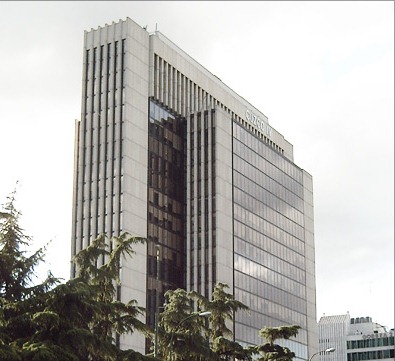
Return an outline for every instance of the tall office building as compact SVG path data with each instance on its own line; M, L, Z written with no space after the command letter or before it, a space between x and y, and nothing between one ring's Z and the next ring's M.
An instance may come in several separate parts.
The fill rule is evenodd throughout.
M323 353L319 356L321 361L350 361L377 360L394 361L394 329L389 330L385 327L373 321L371 317L362 317L352 318L348 313L343 315L325 316L321 317L318 324L320 350L324 350L332 347L336 350L332 353Z
M210 298L216 282L226 283L236 298L250 307L250 313L240 312L235 315L234 332L236 341L243 343L261 343L258 332L262 327L296 324L302 326L298 337L286 343L302 360L317 350L318 333L316 320L312 177L293 162L293 146L270 125L266 116L227 86L158 31L151 34L131 20L127 19L85 33L83 56L82 118L76 124L75 172L72 241L72 255L87 246L92 239L102 233L112 236L124 232L147 238L147 243L136 247L134 257L123 262L120 295L122 301L134 299L147 310L147 323L153 326L157 292L162 304L165 290L177 288L196 291ZM144 352L145 340L141 335L125 335L120 340L121 346Z

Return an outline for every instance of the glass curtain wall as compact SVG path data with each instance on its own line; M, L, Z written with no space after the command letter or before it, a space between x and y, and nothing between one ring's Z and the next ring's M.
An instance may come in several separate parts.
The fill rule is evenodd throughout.
M258 344L263 342L258 333L260 329L266 326L274 327L286 325L298 325L302 327L296 342L288 341L283 344L296 353L297 357L307 358L305 256L302 171L296 166L260 139L249 132L238 123L233 122L233 145L234 219L234 246L235 298L249 306L250 310L250 318L240 313L236 313L235 336L239 342L253 341Z
M154 328L155 322L155 312L158 301L159 307L163 306L164 299L163 295L168 289L185 288L185 234L184 230L185 178L184 159L185 131L186 119L172 113L154 101L150 100L149 107L148 192L148 240L147 245L148 249L147 276L147 324Z

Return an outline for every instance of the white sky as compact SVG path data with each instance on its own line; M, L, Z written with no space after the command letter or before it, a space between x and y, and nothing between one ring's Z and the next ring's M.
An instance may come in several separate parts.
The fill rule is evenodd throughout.
M33 236L35 248L51 240L44 268L65 279L69 279L74 138L74 120L80 117L82 73L83 32L128 17L154 32L155 27L268 117L270 124L294 145L295 163L313 175L314 187L317 298L317 320L322 316L350 313L351 317L371 316L373 320L390 328L394 326L394 42L394 1L388 1L246 1L198 2L134 1L36 2L0 1L0 203L4 203L18 180L17 206L22 213L21 224L27 234Z

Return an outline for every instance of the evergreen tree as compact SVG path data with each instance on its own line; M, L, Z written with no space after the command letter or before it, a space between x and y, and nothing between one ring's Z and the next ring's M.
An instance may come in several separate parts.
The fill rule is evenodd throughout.
M0 360L9 361L124 361L129 360L138 361L151 359L133 350L120 350L117 344L119 335L136 332L150 332L141 319L145 311L133 300L123 304L117 297L122 258L134 255L133 246L144 241L143 238L131 236L125 233L111 239L102 236L92 241L90 246L78 253L74 260L78 273L76 277L63 284L51 275L42 283L34 285L34 269L44 258L45 249L40 249L30 256L26 253L32 239L25 235L18 222L19 212L14 208L15 192L13 192L0 215Z
M43 283L36 285L32 285L36 275L34 272L36 266L44 260L45 247L39 249L30 256L27 255L27 249L31 242L31 238L23 233L24 232L19 223L20 212L17 211L14 205L15 201L15 190L7 199L7 201L2 212L0 212L0 299L4 302L12 302L25 300L34 295L45 292L60 281L50 274Z
M31 335L35 327L33 315L43 309L45 302L45 294L59 281L50 272L44 282L37 284L33 284L36 279L35 267L44 260L45 247L41 248L28 256L28 248L31 242L31 238L25 234L19 223L20 214L15 207L15 198L16 190L11 195L7 197L7 201L0 213L0 360L21 360L20 347Z
M125 233L109 239L103 235L92 241L88 247L79 252L73 260L76 266L77 276L63 284L50 273L44 282L35 285L35 267L44 260L45 248L41 248L29 256L27 252L32 239L25 235L19 224L20 213L14 208L15 192L8 198L0 217L0 360L9 361L145 361L154 359L132 350L120 350L117 344L119 336L127 333L142 332L149 338L154 334L141 319L145 311L133 300L123 304L117 296L123 257L133 257L133 246L146 240L139 237L133 237ZM288 349L275 343L279 339L288 339L297 335L300 326L266 327L260 330L260 335L266 342L261 345L245 348L233 340L233 334L230 328L236 311L249 309L244 304L234 299L233 295L225 291L228 285L218 282L213 291L213 298L209 300L195 292L187 292L181 289L165 292L167 303L161 316L159 326L159 354L163 361L186 361L251 360L252 355L257 354L260 361L291 361L295 354ZM209 318L198 317L202 311L209 312Z
M283 339L289 339L298 335L298 330L302 327L295 325L290 326L270 327L262 328L258 334L267 342L257 346L252 347L252 349L255 354L259 354L259 358L256 360L263 361L291 361L295 357L295 353L288 348L275 343L276 340Z
M243 347L238 343L233 340L233 331L229 328L233 322L234 318L234 313L240 310L247 311L249 308L241 302L237 300L235 300L233 294L226 292L226 289L230 287L226 284L220 282L215 285L212 296L212 301L194 292L194 297L198 300L198 304L200 308L211 312L211 315L209 316L210 328L207 334L208 339L210 340L211 348L214 353L211 357L215 360L232 360L236 357L240 360L250 360L250 354L249 349Z
M234 299L233 295L224 291L229 286L218 282L213 291L212 301L194 291L190 292L180 289L165 292L166 306L160 317L159 340L160 355L167 361L182 360L197 360L201 361L208 360L232 360L236 357L240 360L251 360L251 351L233 340L233 333L229 327L229 322L233 322L233 314L238 310L248 310L247 306ZM209 313L207 318L198 316Z
M199 311L194 311L192 294L182 289L170 290L165 293L166 303L165 310L161 313L159 327L160 336L158 342L161 359L167 361L179 361L183 360L187 361L202 360L209 354L209 346L207 340L204 336L205 326L205 317L199 317Z
M49 291L45 311L37 315L37 328L30 341L24 346L41 352L48 345L46 352L52 352L56 359L109 361L122 360L142 360L147 358L133 350L120 350L117 344L117 340L120 335L137 331L148 333L148 329L138 317L143 316L143 308L139 307L134 299L125 304L117 299L117 290L119 283L120 264L122 257L130 256L134 253L132 248L136 243L143 242L143 238L131 237L126 232L117 237L113 237L109 243L105 236L101 236L94 240L89 246L78 253L74 260L78 271L77 277ZM104 260L103 264L99 265L98 260ZM40 345L41 350L37 349L36 345Z

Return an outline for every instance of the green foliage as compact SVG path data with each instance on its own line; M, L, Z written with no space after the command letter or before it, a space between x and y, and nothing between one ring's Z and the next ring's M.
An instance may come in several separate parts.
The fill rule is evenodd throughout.
M55 345L82 360L94 359L98 361L105 360L118 360L122 353L116 345L116 335L137 331L148 332L147 326L137 318L145 311L138 306L135 300L130 300L127 304L117 300L117 282L119 282L120 262L122 257L133 254L131 247L139 242L144 242L141 238L132 237L126 234L108 240L103 236L97 238L85 249L80 252L74 259L78 272L77 277L72 279L48 292L48 296L44 313L39 315L39 325L32 337L32 341L45 343L49 340ZM98 265L97 259L107 260L102 265ZM114 251L108 251L111 243ZM51 318L56 322L46 323Z
M281 339L288 339L297 336L300 326L292 325L293 326L270 327L265 327L260 330L259 335L267 342L263 344L253 347L253 352L261 356L257 359L260 361L291 361L295 357L295 353L286 347L281 346L275 343L276 340Z
M51 274L42 283L34 284L34 268L44 259L45 247L28 256L27 250L31 242L30 237L26 236L18 224L20 214L14 207L15 191L0 214L0 360L9 361L156 361L228 361L236 359L250 361L258 354L260 361L291 361L295 354L288 349L274 343L279 339L288 339L297 335L300 326L287 326L261 329L259 334L265 340L264 344L245 347L234 341L232 327L235 312L248 310L247 306L236 300L232 294L227 292L228 285L219 283L215 286L211 301L196 293L178 289L165 292L166 306L160 317L158 332L159 359L143 355L133 350L119 350L116 340L122 334L140 332L153 339L154 333L141 321L144 311L134 299L126 303L121 302L117 296L123 259L134 255L133 246L146 240L139 237L133 237L125 233L110 239L103 235L92 241L90 245L78 253L73 260L78 275L63 284ZM211 312L208 318L198 316L201 311Z
M149 330L139 317L144 315L144 309L138 306L135 300L124 303L117 299L117 295L122 259L134 255L133 245L144 242L143 238L133 237L125 233L110 239L103 236L97 238L74 258L78 276L62 284L50 274L44 282L34 285L34 268L44 259L45 247L28 256L26 252L31 242L31 238L25 235L18 222L20 213L14 208L15 191L0 214L0 359L12 361L83 361L87 360L104 361L148 360L151 359L132 350L120 350L116 345L116 336L137 331L148 334Z
M159 329L160 335L158 344L159 352L163 360L200 360L201 356L209 352L207 340L202 336L205 329L205 320L198 316L198 312L193 312L192 294L182 289L166 291L165 295L166 301L166 306L160 317Z
M233 295L225 291L228 286L222 283L218 283L213 290L213 298L209 300L195 292L187 292L181 289L165 292L166 306L160 318L159 331L159 352L163 360L233 360L235 356L242 360L250 360L251 352L232 340L233 334L228 323L233 321L234 313L240 310L248 310L247 306L234 299ZM208 317L199 317L200 312L211 312Z
M271 344L272 344L278 339L288 339L297 335L300 328L300 326L292 325L294 326L290 326L272 327L273 328L266 327L261 329L259 333L260 336L266 341Z
M236 311L248 311L248 307L235 299L231 293L226 292L228 285L219 282L214 288L211 301L195 292L190 292L180 289L165 292L166 306L160 316L159 331L159 351L160 359L164 361L182 361L187 360L192 361L196 360L203 361L226 361L241 360L250 361L254 359L269 361L291 361L295 354L285 347L275 344L277 339L288 339L297 335L300 326L265 327L260 330L260 336L264 338L267 343L245 347L234 341L231 326ZM199 312L209 311L211 315L207 318L197 316Z
M36 277L34 270L37 265L44 260L45 248L41 248L28 256L28 248L31 242L31 238L25 235L19 224L20 213L15 209L15 190L7 199L7 203L3 206L3 210L0 214L0 355L0 359L9 360L21 360L23 356L23 345L33 334L38 324L33 319L35 314L43 311L46 293L60 281L49 273L47 279L38 284L34 284Z
M234 299L232 294L225 291L229 286L223 283L217 283L214 288L211 301L196 293L192 293L197 300L198 306L202 309L211 312L209 319L211 326L209 336L211 341L220 336L232 336L234 332L227 326L227 322L232 322L234 313L240 310L248 310L248 307L241 302Z
M64 351L63 349L55 345L48 343L31 343L29 342L24 345L23 352L23 360L40 361L78 361L78 359L73 355Z
M235 358L238 360L243 360L247 361L252 360L252 350L249 348L245 348L238 343L222 336L217 336L213 341L211 345L212 349L215 353L213 360L234 360Z
M9 345L0 343L0 360L5 361L22 361L21 357L20 356L17 352L15 348Z
M59 281L50 274L44 282L37 285L32 285L35 278L34 268L44 260L45 247L38 250L28 257L26 248L31 244L31 238L23 233L23 229L19 225L20 212L17 211L14 206L15 198L15 191L7 198L7 202L4 206L4 210L0 214L0 299L3 302L21 301L27 299L33 295L45 292Z
M230 328L234 318L234 313L240 310L248 311L248 307L238 300L235 300L233 294L226 292L229 286L223 283L217 283L214 288L211 301L202 296L194 292L194 296L197 300L197 303L200 308L211 312L211 315L209 316L210 328L206 336L210 341L214 359L221 360L231 360L237 355L240 360L249 360L249 352L236 342L233 341L233 333Z

